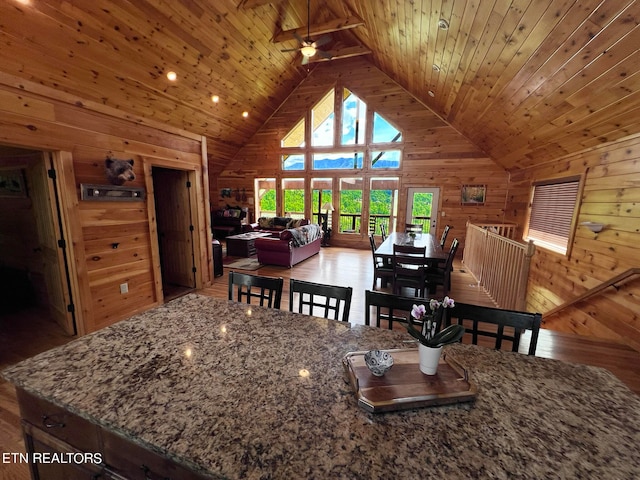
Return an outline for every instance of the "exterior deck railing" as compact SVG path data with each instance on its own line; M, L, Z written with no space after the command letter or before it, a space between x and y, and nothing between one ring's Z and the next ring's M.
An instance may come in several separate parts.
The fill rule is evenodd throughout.
M536 248L531 241L525 244L496 233L498 231L513 234L516 228L516 224L484 224L478 225L467 223L463 261L464 265L476 279L478 283L500 308L520 310L524 310L528 275L531 258Z

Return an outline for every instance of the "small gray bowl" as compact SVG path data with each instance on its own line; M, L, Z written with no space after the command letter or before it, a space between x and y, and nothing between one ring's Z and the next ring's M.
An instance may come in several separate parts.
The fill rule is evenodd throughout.
M382 376L392 367L394 362L393 358L389 352L382 350L371 350L364 355L364 359L367 366L373 375L378 376Z

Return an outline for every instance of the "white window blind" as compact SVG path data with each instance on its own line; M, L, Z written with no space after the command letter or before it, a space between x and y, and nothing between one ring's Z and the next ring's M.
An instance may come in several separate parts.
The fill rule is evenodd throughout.
M557 181L534 184L534 189L527 236L527 240L533 240L535 244L564 254L566 253L571 232L572 221L579 189L579 179L572 178Z

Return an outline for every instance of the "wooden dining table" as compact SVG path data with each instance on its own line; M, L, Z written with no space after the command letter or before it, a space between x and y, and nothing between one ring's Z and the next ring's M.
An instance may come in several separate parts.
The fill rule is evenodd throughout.
M408 233L394 232L388 236L376 250L375 254L391 260L393 256L393 245L412 245L416 247L426 247L425 254L426 262L435 262L447 259L448 252L442 249L437 238L433 235L429 233L416 234L413 239Z

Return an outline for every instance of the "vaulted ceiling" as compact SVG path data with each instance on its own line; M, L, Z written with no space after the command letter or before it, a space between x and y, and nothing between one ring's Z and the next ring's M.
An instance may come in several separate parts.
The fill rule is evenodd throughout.
M206 136L215 171L224 167L320 61L347 62L352 55L362 55L510 171L557 159L563 155L640 132L640 1L624 0L311 0L309 30L313 41L322 38L320 52L302 66L299 38L307 38L307 0L3 0L0 4L0 72L31 81L139 116ZM169 70L177 73L176 82L167 80Z

